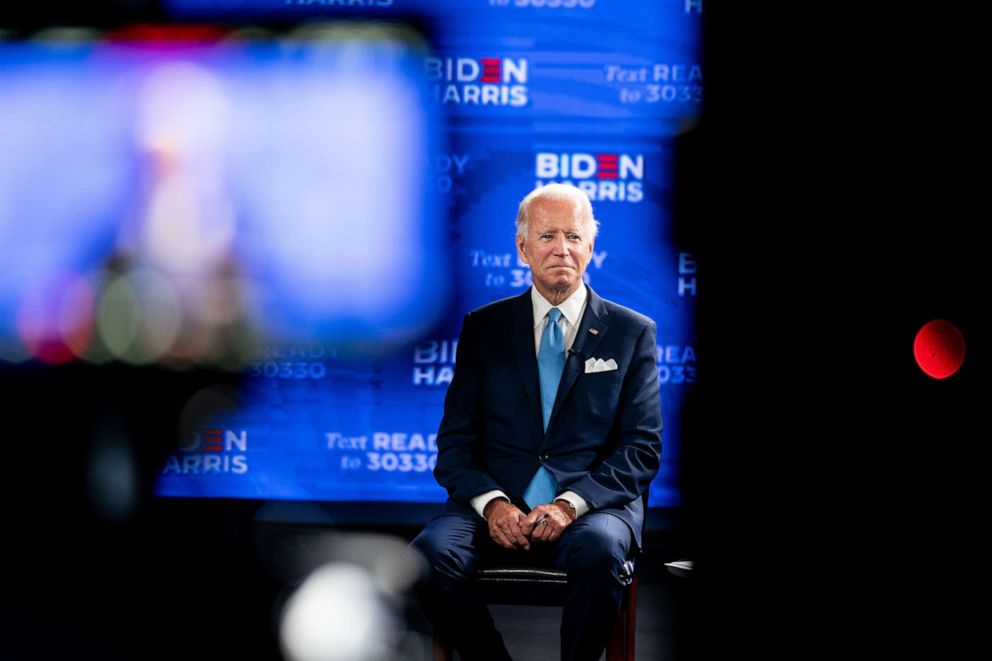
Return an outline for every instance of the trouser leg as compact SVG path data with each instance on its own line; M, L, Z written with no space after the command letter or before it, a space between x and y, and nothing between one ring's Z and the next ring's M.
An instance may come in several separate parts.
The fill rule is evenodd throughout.
M496 629L488 607L471 592L470 582L478 564L479 550L492 544L485 523L481 518L446 514L432 520L411 544L428 562L429 576L419 593L422 604L437 633L457 650L464 661L488 660L509 661L509 657L501 635Z
M565 661L597 661L604 650L618 614L625 585L621 578L621 568L628 557L633 542L629 527L621 520L609 514L593 512L582 517L568 527L557 543L555 565L568 573L567 599L564 607L561 627L562 651L561 658Z

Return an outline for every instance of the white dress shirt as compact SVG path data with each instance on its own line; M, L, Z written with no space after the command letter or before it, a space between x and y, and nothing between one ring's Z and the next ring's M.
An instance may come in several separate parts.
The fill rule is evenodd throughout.
M587 300L587 289L583 284L570 297L557 306L553 306L532 286L531 293L534 321L535 357L539 354L541 337L548 323L548 313L552 307L557 307L562 313L559 323L563 332L566 353L574 342Z
M548 312L552 307L557 307L562 313L559 323L563 331L566 352L570 349L576 337L577 332L587 301L587 289L583 284L567 299L558 305L554 306L541 295L535 287L531 287L531 298L533 307L535 352L535 358L540 350L540 339L548 322ZM555 500L561 499L568 502L574 507L577 518L590 510L588 505L582 497L570 490L556 496ZM486 505L494 498L501 497L509 500L505 493L499 490L493 490L472 498L470 504L482 517Z

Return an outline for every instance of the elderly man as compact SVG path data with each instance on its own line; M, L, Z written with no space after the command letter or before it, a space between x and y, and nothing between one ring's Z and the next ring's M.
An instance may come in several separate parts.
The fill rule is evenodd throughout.
M516 224L517 254L531 269L534 286L522 295L483 306L464 317L454 378L447 393L437 440L439 452L434 476L450 495L443 513L431 521L411 544L427 558L431 569L424 602L434 626L467 659L510 659L486 606L475 599L467 586L482 556L490 555L548 562L568 573L568 595L561 625L562 659L598 659L604 648L622 597L621 567L640 537L644 514L642 496L659 468L662 429L654 322L642 315L603 299L583 283L583 274L591 258L597 227L587 195L571 185L550 184L532 191L520 203Z

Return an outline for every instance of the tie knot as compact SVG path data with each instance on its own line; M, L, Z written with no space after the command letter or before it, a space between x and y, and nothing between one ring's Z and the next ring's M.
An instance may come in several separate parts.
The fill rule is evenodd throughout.
M555 307L554 307L549 310L548 315L550 322L557 323L560 318L561 318L562 314L561 310Z

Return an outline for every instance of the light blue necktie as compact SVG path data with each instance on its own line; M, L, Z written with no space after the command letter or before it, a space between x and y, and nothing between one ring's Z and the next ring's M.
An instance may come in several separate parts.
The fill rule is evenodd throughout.
M551 308L548 313L548 322L542 334L538 354L538 361L542 406L544 430L547 429L565 362L564 337L558 321L563 315L558 308ZM524 494L524 501L532 508L540 504L549 503L557 493L557 485L553 475L542 466L534 475Z

